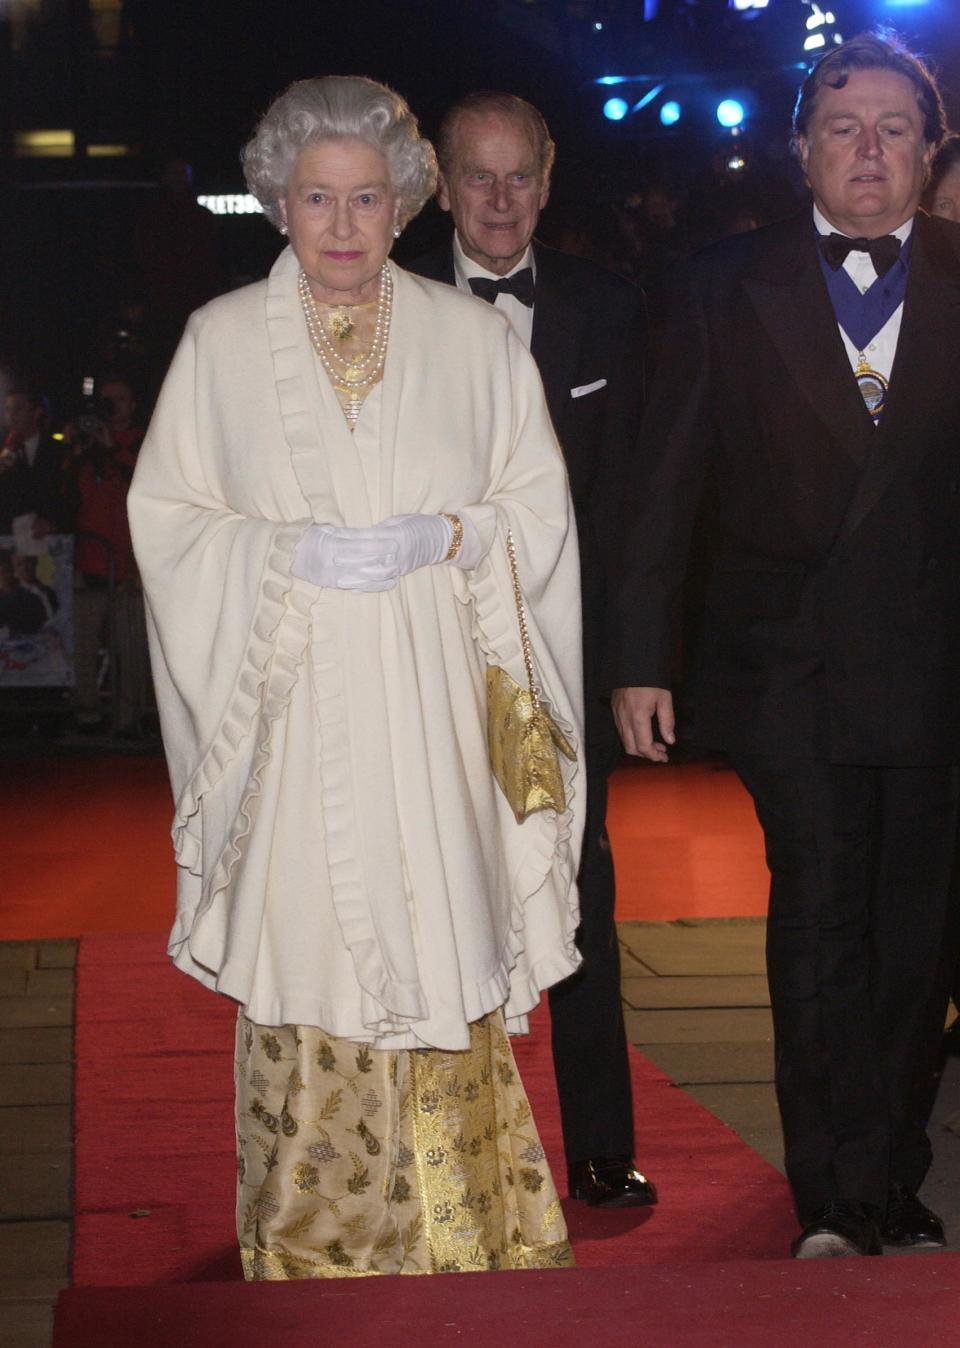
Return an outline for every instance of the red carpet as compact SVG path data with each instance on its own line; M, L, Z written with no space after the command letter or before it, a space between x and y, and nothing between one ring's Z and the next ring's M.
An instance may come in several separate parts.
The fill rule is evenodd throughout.
M0 786L0 808L5 825L5 887L0 939L43 939L96 933L162 931L171 925L174 899L174 867L169 837L172 809L163 759L117 758L11 762ZM766 913L767 881L760 834L749 799L733 773L711 765L687 764L664 767L632 765L615 772L611 786L609 823L618 875L618 919L662 920L700 916L746 916Z
M70 938L88 933L162 930L172 924L175 872L170 835L172 807L164 762L158 758L99 758L58 761L34 760L8 763L0 789L0 808L4 822L4 894L0 928L1 940Z
M55 1322L55 1348L295 1348L345 1344L352 1348L405 1348L410 1342L532 1348L808 1348L847 1348L860 1342L882 1348L925 1348L955 1342L960 1315L960 1256L798 1263L770 1257L785 1251L795 1228L785 1182L734 1135L637 1054L633 1055L638 1155L658 1181L662 1203L657 1209L603 1213L563 1201L579 1265L574 1271L256 1285L241 1282L232 1215L234 1176L231 1105L232 1006L171 969L163 952L163 937L88 935L80 944L77 1001L74 1286L60 1295ZM169 924L172 884L166 830L169 807L160 763L121 760L114 764L71 764L52 792L48 766L28 774L32 799L7 816L18 873L17 905L4 920L0 936L67 935L113 927L125 932ZM617 777L611 814L626 917L669 917L703 912L691 887L704 885L729 914L748 913L758 839L748 802L731 774L680 767L624 770ZM562 1177L560 1136L545 1012L516 1052L555 1174Z
M160 937L86 937L80 947L76 1020L74 1281L76 1285L151 1284L240 1277L233 1223L234 1181L231 1057L234 1007L171 968ZM786 1182L735 1135L639 1055L634 1055L638 1155L657 1181L662 1204L656 1209L603 1212L564 1202L579 1267L770 1258L785 1251L794 1227ZM560 1133L545 1012L539 1012L530 1038L516 1041L517 1058L556 1177L562 1178Z
M424 1343L436 1348L468 1343L473 1348L689 1348L824 1348L944 1348L957 1342L960 1319L960 1255L928 1255L919 1258L747 1263L461 1275L264 1284L191 1284L174 1287L71 1290L60 1295L53 1348L200 1348L403 1348Z
M769 881L761 833L750 798L733 771L719 764L644 765L636 761L616 771L611 780L607 820L617 871L617 919L662 921L688 917L766 916Z

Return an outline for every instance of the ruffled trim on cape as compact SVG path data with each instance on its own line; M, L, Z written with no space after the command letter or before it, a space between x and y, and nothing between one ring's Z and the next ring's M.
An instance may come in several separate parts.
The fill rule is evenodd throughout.
M190 826L200 809L202 797L218 784L256 722L259 730L241 807L214 868L195 916L200 916L228 884L232 868L241 851L239 844L251 826L251 808L261 789L262 771L269 759L273 725L286 709L309 636L310 591L293 580L290 570L294 549L304 529L303 522L277 527L265 565L246 652L234 689L207 753L187 783L177 803L172 831L177 863L200 875L202 867L202 839Z
M582 961L574 941L580 918L573 850L571 846L573 810L582 746L572 723L560 715L545 695L541 700L567 738L578 750L577 762L560 757L566 794L566 809L561 813L546 809L536 812L519 825L510 816L503 827L521 829L525 845L512 877L513 893L508 951L513 972L506 1013L513 1018L530 1010L537 1004L541 991L573 973ZM516 610L512 598L507 605L489 553L474 571L461 574L465 584L456 588L462 601L471 603L473 618L472 633L487 662L505 668L523 685L525 676ZM525 986L516 982L516 966L524 945L524 906L541 888L552 874L566 895L565 961L556 956L529 968ZM492 547L506 549L506 540L498 527Z

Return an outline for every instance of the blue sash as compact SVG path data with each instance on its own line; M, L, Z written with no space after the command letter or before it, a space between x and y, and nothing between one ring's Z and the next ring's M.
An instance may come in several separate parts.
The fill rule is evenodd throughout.
M912 231L903 246L896 262L883 277L878 277L865 293L861 292L843 267L833 271L818 248L818 256L822 273L830 295L837 321L857 351L863 352L904 300L913 236Z

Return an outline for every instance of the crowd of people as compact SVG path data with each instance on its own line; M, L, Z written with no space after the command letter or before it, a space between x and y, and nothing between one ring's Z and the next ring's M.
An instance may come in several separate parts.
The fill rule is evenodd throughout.
M792 144L813 199L771 224L756 210L733 213L720 241L683 261L671 194L654 185L632 205L645 219L632 266L619 271L537 240L556 149L539 110L510 93L469 93L445 113L434 151L402 97L367 78L334 76L296 82L269 107L242 155L248 186L286 243L267 279L215 299L189 318L141 449L135 393L123 379L103 378L97 408L49 440L42 401L26 383L10 390L0 475L1 535L76 532L76 619L95 646L119 593L137 596L126 621L139 632L145 593L156 695L175 801L178 902L169 951L178 968L236 1002L237 1229L246 1275L254 1280L569 1265L565 1221L508 1040L548 989L569 1196L590 1206L652 1208L659 1193L635 1157L630 1077L620 999L605 783L620 751L664 763L676 741L678 654L697 744L727 755L756 804L772 872L767 953L786 1164L800 1227L791 1253L805 1259L944 1245L944 1225L918 1195L931 1158L920 1087L939 1048L949 992L960 771L960 465L959 146L928 68L888 36L864 35L830 50L802 84ZM43 622L57 601L27 557L5 554L0 595L9 624ZM453 226L442 244L401 269L389 254L432 195ZM680 649L681 602L692 556L708 554L696 639ZM93 716L96 660L77 635L77 716ZM676 263L656 335L639 285ZM118 652L120 676L144 683L142 655Z
M73 675L72 719L79 733L106 731L135 739L141 737L152 708L142 596L127 523L126 499L144 432L134 389L128 377L105 372L82 411L65 422L56 423L36 379L13 370L7 372L3 411L4 432L0 452L0 552L6 577L0 614L0 637L10 645L51 631L68 642ZM63 582L47 548L54 535L73 542L72 569L67 575L68 594L57 593ZM62 608L70 609L71 622L61 630Z

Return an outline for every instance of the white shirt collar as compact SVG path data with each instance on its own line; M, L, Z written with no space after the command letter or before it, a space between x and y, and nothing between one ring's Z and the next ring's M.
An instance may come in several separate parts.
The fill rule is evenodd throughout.
M478 276L496 280L501 279L498 275L488 270L467 256L463 249L457 232L455 230L453 240L454 267L457 282L461 289L469 289L469 278ZM535 261L531 242L517 264L505 275L510 276L529 266L536 278Z
M26 461L28 465L32 468L35 462L41 437L39 432L34 432L31 436L27 437L23 444Z
M813 210L814 223L820 236L832 233L843 233L830 223L815 204ZM912 217L891 233L903 244L911 234L915 217ZM855 237L846 234L845 237Z

